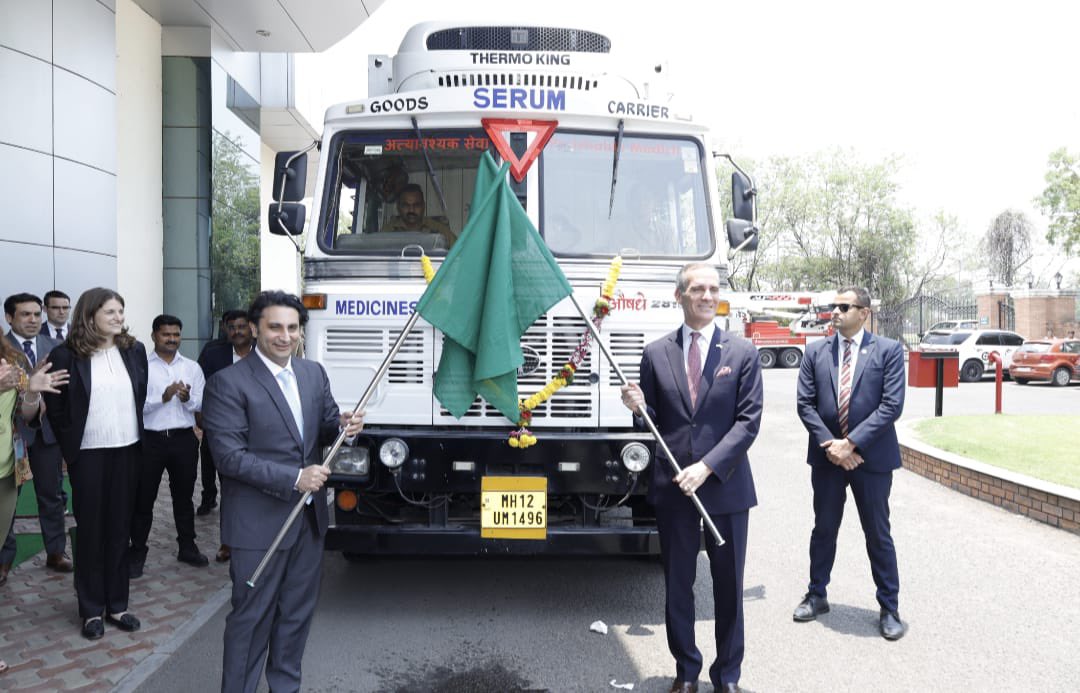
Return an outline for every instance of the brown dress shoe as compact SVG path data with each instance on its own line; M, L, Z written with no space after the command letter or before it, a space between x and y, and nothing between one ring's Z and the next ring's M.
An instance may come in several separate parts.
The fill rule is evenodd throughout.
M8 563L4 564L0 564L0 586L5 585L8 579L8 575L12 567L12 563Z
M63 553L58 553L54 554L48 554L46 562L46 567L58 572L67 573L73 572L73 563L69 557Z
M215 561L221 563L228 562L231 557L231 551L229 546L223 544L220 547L215 557Z
M674 680L670 689L670 693L697 693L698 689L698 682L687 682L676 680Z

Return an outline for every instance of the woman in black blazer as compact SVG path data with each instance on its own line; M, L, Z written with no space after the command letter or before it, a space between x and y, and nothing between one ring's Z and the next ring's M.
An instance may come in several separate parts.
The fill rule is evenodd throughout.
M67 340L49 354L54 368L69 370L70 382L56 394L45 394L47 415L60 442L72 485L72 504L78 528L75 545L75 583L83 636L94 641L104 634L103 619L128 632L138 630L141 622L127 610L129 589L127 549L141 454L142 414L147 388L147 358L144 346L127 333L124 323L124 300L117 292L103 288L93 288L82 294L76 303Z

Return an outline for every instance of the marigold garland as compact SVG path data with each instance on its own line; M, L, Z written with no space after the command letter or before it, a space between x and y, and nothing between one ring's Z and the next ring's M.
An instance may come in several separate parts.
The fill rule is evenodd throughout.
M509 434L508 443L511 447L522 449L535 445L538 440L529 428L532 420L532 413L535 408L549 399L559 390L572 383L577 370L588 353L592 338L591 332L586 328L574 351L555 377L544 386L539 392L521 400L519 404L520 414L517 423L518 428ZM603 319L611 312L614 289L622 267L622 256L615 256L610 265L608 274L601 288L601 295L594 304L592 321L598 330ZM435 272L430 259L423 253L420 258L425 280L429 285L434 276Z
M521 401L519 405L521 413L517 424L518 428L510 433L508 443L512 448L524 449L536 444L537 440L529 428L532 420L532 410L549 399L559 390L573 382L574 376L588 352L592 339L592 333L586 328L577 346L558 374L537 393ZM594 304L592 321L598 330L603 319L611 312L614 289L622 266L622 258L616 255L611 263L607 277L601 288L601 295Z

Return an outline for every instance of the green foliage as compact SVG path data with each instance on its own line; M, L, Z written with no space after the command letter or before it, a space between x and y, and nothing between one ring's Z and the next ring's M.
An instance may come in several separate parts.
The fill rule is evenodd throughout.
M912 282L918 232L912 211L900 205L896 197L898 186L894 180L899 166L894 158L875 163L860 163L852 153L838 150L806 157L775 157L761 164L754 171L759 192L759 225L763 231L755 257L737 257L731 268L732 280L739 289L826 290L846 285L868 286L873 296L887 303L906 297Z
M1050 220L1045 238L1052 244L1059 245L1070 255L1080 252L1080 157L1069 154L1064 147L1051 153L1048 164L1049 169L1045 176L1047 186L1042 193L1034 202Z
M215 131L213 135L213 156L212 169L213 191L210 249L212 308L215 315L230 309L247 307L258 291L260 282L260 210L259 181L256 165L246 157L237 141Z

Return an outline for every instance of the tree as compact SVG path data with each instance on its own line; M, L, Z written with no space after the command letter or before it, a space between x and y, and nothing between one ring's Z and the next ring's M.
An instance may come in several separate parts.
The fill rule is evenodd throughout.
M1019 270L1033 257L1031 235L1033 227L1032 223L1023 212L1010 209L999 214L991 223L980 244L980 251L986 259L991 278L1008 286L1014 286L1019 279Z
M899 204L896 198L898 187L894 180L898 166L895 158L871 164L859 163L851 153L838 150L806 157L778 157L768 160L755 171L759 192L759 226L763 229L757 255L732 265L732 283L750 290L766 287L777 290L820 290L854 284L867 286L874 296L888 303L905 297L909 288L917 235L913 212Z
M1034 202L1050 220L1047 230L1046 238L1051 244L1060 245L1069 255L1080 252L1080 157L1069 154L1064 147L1051 153L1049 160L1049 169L1045 176L1047 187Z
M234 142L228 135L214 131L212 172L213 190L210 249L212 307L214 314L236 308L246 309L258 291L260 282L260 218L259 179L253 162L246 162L238 138Z

